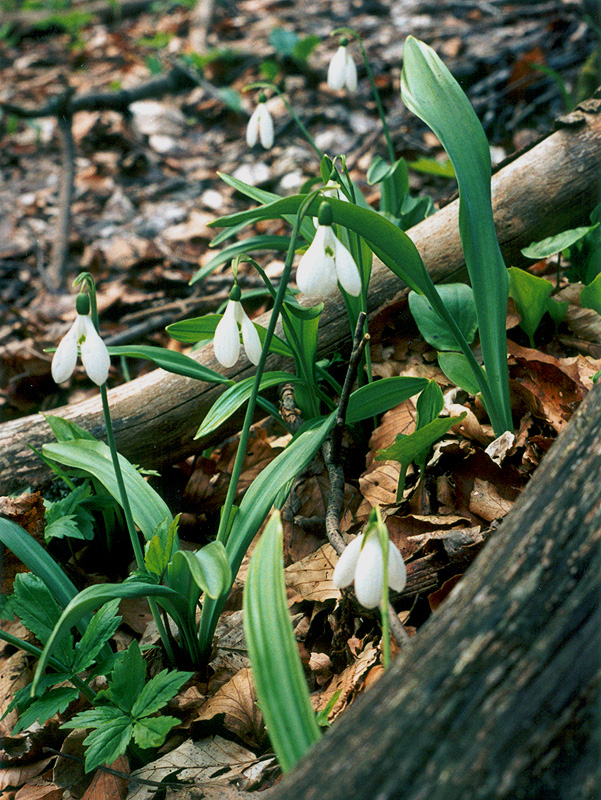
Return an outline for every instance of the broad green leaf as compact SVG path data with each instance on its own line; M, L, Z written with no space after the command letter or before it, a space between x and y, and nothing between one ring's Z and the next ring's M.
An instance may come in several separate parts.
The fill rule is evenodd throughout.
M594 280L583 288L580 294L581 304L583 308L591 308L601 315L601 272Z
M79 469L96 478L101 482L117 502L122 502L109 448L102 442L81 440L76 442L67 442L44 445L43 451L45 455L64 465ZM147 540L152 538L157 527L166 519L171 520L172 516L168 507L155 490L146 482L135 468L120 454L119 459L124 481L134 520Z
M136 744L142 748L158 747L163 744L167 735L172 728L180 722L177 718L170 716L160 716L158 717L146 717L140 720L136 720L133 726L133 736Z
M234 243L225 248L195 273L188 283L193 284L209 275L218 267L233 260L238 254L265 251L287 251L290 244L290 237L271 235L259 235L261 236L250 237Z
M60 606L65 607L77 593L77 589L52 558L26 531L14 522L0 517L0 541L35 575L41 579Z
M92 434L85 430L74 422L50 415L44 415L45 420L51 428L55 437L59 442L83 439L96 440Z
M64 712L67 708L79 695L79 689L72 687L60 687L46 691L42 697L33 701L28 707L19 712L19 717L17 723L12 730L11 735L15 736L20 732L30 727L33 723L37 721L42 725L55 714Z
M62 609L53 597L50 591L39 577L31 573L20 573L15 577L13 594L11 598L11 606L23 623L36 637L43 645L47 642L62 613ZM63 664L70 666L73 660L73 640L71 636L67 636L59 642L54 654Z
M479 384L475 381L473 371L464 354L457 352L447 352L438 352L438 362L441 369L448 378L457 386L472 395L477 395L480 390Z
M283 772L289 772L321 736L312 706L289 615L284 579L282 545L282 527L279 512L274 512L252 554L244 589L244 629L259 702L271 742Z
M249 400L255 381L255 377L251 376L228 388L215 402L203 420L194 438L198 439L216 430L225 422L243 405ZM261 378L260 391L284 383L299 382L299 378L286 372L265 372Z
M211 383L229 383L230 381L219 373L200 364L192 358L184 354L164 348L149 346L126 346L112 346L108 348L111 355L151 360L159 367L171 373ZM181 323L173 323L177 325Z
M428 125L439 138L453 165L457 177L459 190L459 227L467 267L474 295L481 345L487 380L481 385L484 400L497 436L512 428L510 406L505 323L508 294L508 278L496 235L492 212L490 151L483 129L469 101L447 68L431 48L409 36L404 45L401 91L404 104Z
M542 240L533 243L527 247L522 249L521 253L528 258L539 260L546 258L563 251L569 248L581 240L591 231L598 226L598 222L596 225L580 227L563 231L560 233Z
M187 680L194 674L190 672L170 671L166 669L160 672L148 681L140 693L131 710L132 715L137 718L155 713L165 706L167 702L174 697Z
M181 550L175 553L168 569L167 578L169 585L181 592L174 576L188 572L191 583L197 586L196 594L189 588L188 593L192 613L201 592L205 592L208 597L216 599L229 590L232 579L230 567L223 544L220 542L214 541L195 552Z
M408 166L414 170L426 174L449 178L455 178L455 172L452 164L448 158L442 163L432 158L421 157L414 161L409 162Z
M416 402L416 429L422 428L434 420L437 419L444 406L444 398L441 390L436 381L430 380L427 386L420 394Z
M89 772L104 764L111 764L121 755L125 753L132 736L134 723L131 719L120 712L120 716L92 731L86 738L83 743L86 747L85 764L85 771Z
M432 346L439 350L458 350L460 345L452 331L438 315L427 298L414 292L409 292L409 307L412 315L423 338ZM459 328L467 342L471 343L474 339L477 328L476 310L472 288L467 285L459 283L441 285L437 287L443 302Z
M514 300L521 318L520 325L529 337L531 346L534 346L534 334L544 315L547 310L548 300L553 288L551 284L546 280L531 274L527 271L512 267L507 270L510 276L510 295Z
M389 447L381 450L375 455L375 460L394 460L406 465L412 461L420 463L424 460L431 446L455 425L465 418L467 412L463 412L459 417L450 417L438 418L421 428L408 435L402 435Z
M428 384L427 379L401 376L395 376L378 380L357 389L350 396L347 411L346 420L349 425L385 412L422 391Z
M116 598L156 597L180 628L185 627L188 610L187 600L172 589L165 586L133 581L120 584L103 584L91 586L83 590L68 603L52 632L38 662L32 685L32 693L36 693L42 676L50 657L53 655L56 644L67 634L71 628L99 607Z
M118 614L119 599L115 598L100 608L93 616L80 641L75 644L76 657L72 667L74 673L79 673L89 668L104 645L116 631L122 619Z
M178 535L177 534L180 514L169 524L164 523L157 529L155 534L146 545L145 552L145 566L147 570L155 575L161 580L172 558L175 551L179 549Z

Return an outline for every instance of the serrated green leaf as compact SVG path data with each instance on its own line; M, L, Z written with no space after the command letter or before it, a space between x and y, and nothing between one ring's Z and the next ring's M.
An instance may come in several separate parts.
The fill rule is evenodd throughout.
M109 448L103 442L82 440L75 442L67 442L43 445L44 454L62 464L79 469L96 478L101 482L117 502L121 502L120 490L117 482ZM171 520L172 516L168 507L162 499L123 456L119 455L121 469L134 520L146 538L150 539L154 534L155 529L166 519Z
M55 502L47 504L45 519L46 524L44 534L47 543L54 538L62 538L66 536L84 540L90 540L94 537L93 515L81 504L90 498L91 491L87 482L73 489L65 498Z
M12 730L12 736L28 728L36 721L42 725L56 714L64 712L72 701L74 701L79 695L79 689L72 687L58 687L45 692L43 697L35 700L25 709L19 713L19 717L17 723Z
M87 773L104 764L112 764L120 755L124 754L131 739L133 731L133 722L129 717L121 716L91 732L82 743L86 746L85 769Z
M179 690L193 674L192 672L178 672L165 669L148 681L137 698L131 710L131 715L138 719L157 712L170 700L176 695Z
M117 613L120 600L116 598L100 608L93 616L81 640L75 644L76 657L72 667L74 674L83 671L90 667L103 646L116 631L121 621L121 617Z
M402 376L395 376L375 381L356 390L351 394L347 410L346 420L348 424L353 424L376 415L383 413L422 391L428 384L427 379Z
M597 227L597 224L590 226L585 226L567 230L555 235L533 243L527 247L522 249L521 253L528 258L538 260L552 256L567 249L583 239L592 230Z
M184 354L164 348L148 346L131 346L112 346L108 348L110 355L121 356L150 360L159 367L171 373L210 383L229 383L230 381L217 372L199 363L194 359Z
M467 412L463 412L459 417L452 417L438 418L421 428L408 435L399 437L391 446L377 452L374 460L394 460L406 465L411 462L422 463L432 445L455 425L465 418Z
M70 720L60 726L65 729L84 729L102 726L111 723L116 720L127 718L121 709L109 704L98 706L78 713Z
M194 438L196 439L206 436L219 428L225 422L243 405L248 401L253 390L255 377L251 376L228 388L215 402L203 420ZM286 372L265 372L262 376L259 390L263 391L270 387L285 383L295 383L301 379Z
M143 689L146 677L146 664L141 654L138 643L134 640L116 664L108 682L108 690L103 690L97 694L99 699L106 694L110 699L112 703L126 713L131 713L132 708Z
M47 642L63 611L42 580L31 573L20 573L15 577L13 594L11 598L12 607L23 623L36 637L43 645ZM73 640L71 636L67 636L56 646L55 655L63 664L70 666L73 659Z
M291 770L313 744L320 739L320 732L311 703L289 615L284 579L282 547L282 528L279 513L274 512L252 554L244 589L244 627L259 704L264 716L269 736L283 772Z
M147 717L136 721L133 726L133 736L136 744L143 748L158 747L163 744L167 735L172 728L180 722L177 718L169 716L162 716L158 717Z
M409 292L409 308L421 334L427 342L438 350L446 350L457 351L460 346L454 334L436 312L427 298L414 292ZM455 283L438 286L438 290L443 302L468 343L473 342L477 328L476 310L472 288L465 284Z

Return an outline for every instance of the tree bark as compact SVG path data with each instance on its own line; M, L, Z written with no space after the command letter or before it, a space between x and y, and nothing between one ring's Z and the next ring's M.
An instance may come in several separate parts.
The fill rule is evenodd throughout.
M493 178L493 206L499 239L508 265L525 264L520 248L565 229L588 222L588 215L598 202L599 177L598 166L601 161L601 115L598 101L592 101L587 110L575 112L565 126L500 170ZM154 467L183 458L206 447L209 441L192 439L203 417L224 388L203 384L157 370L109 392L118 449L129 459L146 467ZM48 476L48 470L27 445L39 448L49 439L50 431L41 414L3 423L0 427L0 495L38 484ZM447 281L462 277L465 267L457 225L458 204L456 200L412 229L410 234L434 280ZM322 358L350 347L350 332L341 298L329 302L322 316L318 356ZM372 314L395 298L405 285L385 267L375 263L370 284L368 311ZM94 398L52 412L75 422L100 437L104 434L100 398ZM254 367L243 360L226 374L237 380L253 375ZM217 368L209 345L193 356L201 363ZM239 419L234 417L213 439L222 438L238 429ZM289 365L285 359L270 357L268 369L286 369Z
M546 457L517 503L468 571L464 579L373 688L345 714L303 760L269 795L269 800L525 800L592 800L601 796L601 605L600 601L601 477L601 387L595 387Z

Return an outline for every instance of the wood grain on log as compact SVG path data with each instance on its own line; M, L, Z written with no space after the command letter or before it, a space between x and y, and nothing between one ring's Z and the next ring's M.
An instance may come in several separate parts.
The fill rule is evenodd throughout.
M516 504L451 595L394 662L388 673L337 722L325 737L268 796L268 800L497 800L592 800L601 796L601 589L601 387L595 387L546 457Z
M499 239L508 265L523 264L520 248L559 231L588 221L588 214L597 203L599 183L598 166L601 161L601 113L585 114L582 124L558 131L502 169L493 178L493 204ZM119 451L135 463L151 467L182 458L205 447L206 441L192 439L200 422L224 388L200 383L158 370L111 391L109 395ZM47 477L48 471L27 445L39 448L50 438L50 430L40 414L0 425L0 495L38 484ZM412 229L410 234L435 281L451 280L463 274L464 262L457 226L457 202L453 202ZM342 301L334 299L327 304L320 326L319 358L349 348L350 334ZM403 283L387 269L376 263L373 270L368 299L370 313L374 313L403 290ZM94 398L52 412L78 423L97 436L104 435L100 399ZM253 375L254 369L247 361L242 361L227 374L237 380ZM217 368L209 345L193 356L201 363ZM272 356L268 362L268 369L289 369L289 361ZM220 438L236 430L240 420L235 418L219 431ZM267 317L257 320L265 324Z

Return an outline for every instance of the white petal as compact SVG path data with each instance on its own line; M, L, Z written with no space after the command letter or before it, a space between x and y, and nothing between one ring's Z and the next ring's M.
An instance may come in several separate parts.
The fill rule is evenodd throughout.
M51 372L53 379L56 383L61 383L67 380L72 374L75 368L77 357L77 323L74 324L60 342L53 357L51 367Z
M343 88L345 83L346 55L346 47L340 46L337 50L329 64L327 82L330 87L335 90L339 90Z
M240 321L242 333L242 337L245 351L248 358L254 365L258 364L261 356L262 348L258 333L253 323L241 307L242 312Z
M397 547L391 542L389 542L388 565L388 582L390 588L397 592L402 592L406 585L407 579L406 568L401 555Z
M357 265L348 249L334 236L335 267L338 281L347 293L353 296L358 296L361 291L361 281Z
M344 82L348 91L353 94L357 89L357 70L353 58L345 47L346 52L345 57L345 65Z
M232 367L238 361L240 349L238 326L236 319L236 305L235 301L230 300L227 305L223 317L216 327L213 344L216 359L226 368Z
M367 538L359 557L355 574L355 594L360 604L367 608L373 608L381 604L383 576L383 563L382 552L378 537L372 534Z
M246 133L246 140L249 147L253 147L257 142L259 130L260 113L261 103L254 110L249 120Z
M110 367L110 357L106 346L97 331L92 321L90 316L84 315L79 319L80 327L80 334L79 338L81 350L82 363L88 375L93 382L100 386L104 384L107 380Z
M307 297L324 300L331 296L337 290L337 280L333 255L326 253L326 241L328 234L332 229L328 226L322 226L318 225L316 234L310 246L302 257L297 268L296 281L298 287Z
M363 536L359 535L352 541L347 546L340 557L334 571L332 581L337 588L343 588L351 584L354 580L357 563L360 553Z
M260 103L258 107L259 115L259 131L261 144L264 149L270 149L274 143L274 128L272 116L264 103Z

